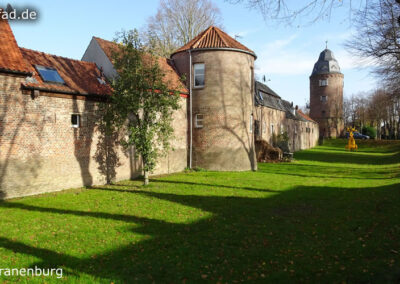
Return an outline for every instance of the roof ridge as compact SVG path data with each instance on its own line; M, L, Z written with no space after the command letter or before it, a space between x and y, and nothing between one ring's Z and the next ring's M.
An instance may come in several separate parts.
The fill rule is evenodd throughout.
M86 64L95 65L93 62L83 61L78 59L68 58L70 57L61 56L36 50L23 47L18 47L22 50L31 51L31 52L40 53L45 55L54 57L59 58L65 59L70 61L74 61Z
M218 28L217 27L213 27L215 31L227 48L229 45L224 38L224 32Z
M194 47L198 46L200 43L211 30L212 30L213 26L211 26L209 27L205 30L201 33L203 34L197 35L200 37L194 42L196 43L192 46ZM197 39L196 38L196 37L192 39L193 40Z

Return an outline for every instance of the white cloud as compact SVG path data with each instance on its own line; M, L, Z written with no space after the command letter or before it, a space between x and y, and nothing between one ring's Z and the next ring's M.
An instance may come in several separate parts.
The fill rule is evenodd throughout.
M288 75L303 74L311 71L315 59L308 54L299 52L298 46L294 43L297 38L296 33L288 38L276 40L265 45L262 51L258 54L259 56L256 62L256 72L260 74L275 74Z

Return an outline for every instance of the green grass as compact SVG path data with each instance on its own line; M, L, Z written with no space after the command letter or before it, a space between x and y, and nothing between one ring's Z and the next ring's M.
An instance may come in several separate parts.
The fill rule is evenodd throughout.
M345 140L333 140L318 148L295 153L296 162L277 164L259 164L259 172L231 172L223 173L202 171L176 174L152 179L149 187L142 187L140 181L126 181L115 185L85 189L78 189L32 197L0 202L0 268L29 267L62 267L65 275L61 281L75 283L104 282L172 283L208 281L215 282L251 281L328 283L333 282L397 283L400 278L400 144L374 141L360 142L359 152L349 153L344 150ZM57 278L0 277L0 281L43 282L58 282Z

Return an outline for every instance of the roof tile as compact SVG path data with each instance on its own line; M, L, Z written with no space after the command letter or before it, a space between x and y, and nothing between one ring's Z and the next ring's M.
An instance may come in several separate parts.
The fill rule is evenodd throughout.
M308 116L308 115L304 113L299 109L298 108L297 113L305 119L311 122L317 123L312 119Z
M158 63L161 69L164 73L164 83L168 84L168 85L171 90L177 90L183 93L187 94L188 90L182 82L178 73L172 64L171 60L163 57L157 57ZM97 37L93 37L99 44L111 62L113 59L113 53L117 51L118 45L117 43L109 41Z
M23 58L14 36L9 25L8 21L0 18L0 69L6 71L28 73L34 71L28 66Z
M220 29L214 26L211 26L190 41L188 43L177 50L173 53L176 53L188 50L207 48L227 48L243 50L252 54L255 56L255 53L242 44L231 37Z
M55 68L66 84L61 84L44 82L36 70L33 76L36 79L37 83L28 82L23 85L26 87L37 88L45 90L69 93L74 93L84 95L110 95L112 91L111 87L107 84L101 84L98 79L102 76L101 72L94 63L86 62L58 56L48 54L23 48L20 48L21 53L24 58L30 65L30 67L34 70L34 65Z

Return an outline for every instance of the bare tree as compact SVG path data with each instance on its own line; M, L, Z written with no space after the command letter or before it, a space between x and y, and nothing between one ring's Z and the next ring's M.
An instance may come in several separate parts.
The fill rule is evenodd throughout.
M357 32L352 39L348 41L346 45L352 53L361 57L375 62L378 67L375 71L385 82L392 91L400 91L400 22L400 0L380 0L379 3L374 3L369 6L368 13L363 12L359 12L356 18L355 23Z
M312 23L321 20L329 20L333 12L337 9L346 10L348 18L351 20L356 12L361 10L366 11L368 10L368 6L372 3L378 3L384 0L381 0L322 0L310 0L299 2L301 1L275 0L224 0L233 4L244 3L248 8L259 10L266 20L283 20L287 23L292 23L300 19L306 19L307 22Z
M209 0L161 0L156 14L148 19L148 23L145 29L144 33L147 40L147 44L151 45L155 51L159 56L169 57L171 53L181 46L187 43L202 31L212 25L221 26L222 22L221 14L219 8Z
M388 113L387 109L390 104L390 95L383 89L377 89L370 95L369 100L369 117L372 123L376 126L377 134L377 138L380 139L382 135L382 127L384 122L388 121Z

